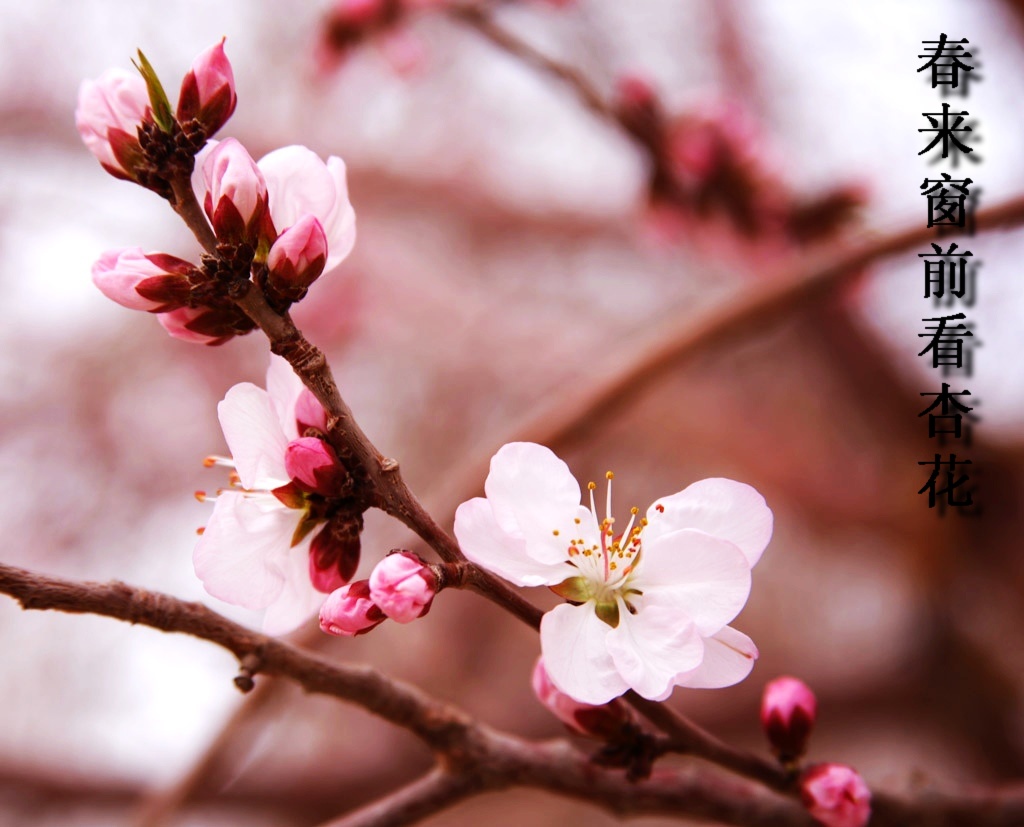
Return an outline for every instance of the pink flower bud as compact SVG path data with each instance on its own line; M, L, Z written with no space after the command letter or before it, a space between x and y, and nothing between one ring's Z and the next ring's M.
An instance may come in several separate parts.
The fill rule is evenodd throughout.
M223 38L220 43L216 44L197 56L182 82L176 116L178 121L184 124L194 119L200 122L207 138L216 133L230 117L235 109L237 101L232 67L225 54Z
M110 299L130 309L152 312L164 312L181 307L188 301L190 290L188 275L196 269L191 264L175 257L160 253L144 254L139 247L106 251L92 266L92 277L95 285Z
M310 581L318 591L329 593L349 582L358 568L361 547L360 540L361 520L355 521L349 516L337 515L330 519L313 539L310 547L309 560L309 573Z
M158 314L158 321L172 337L185 341L213 346L223 344L235 336L248 332L255 327L251 321L235 308L221 309L183 307L172 311Z
M407 551L399 551L391 553L378 563L370 575L369 584L371 598L387 616L399 623L408 623L424 615L428 612L437 589L437 581L434 574L417 555Z
M303 490L325 496L337 495L340 488L348 481L348 473L340 464L332 447L323 440L316 437L302 437L288 444L285 454L285 469L290 478Z
M327 433L327 414L321 403L308 388L303 388L296 403L295 410L296 424L299 435L305 434L311 428L322 433Z
M227 241L255 241L261 220L267 211L267 187L263 175L247 151L237 140L230 138L217 144L204 160L202 172L206 192L204 208L218 238Z
M353 636L368 632L386 619L385 614L370 600L368 580L361 580L339 588L330 594L321 607L320 616L321 629L330 634L341 636Z
M267 263L269 283L288 297L300 298L305 291L323 272L327 257L327 240L322 226L315 216L306 214L279 236L268 253Z
M804 754L809 736L816 718L816 699L810 688L799 679L784 676L771 681L765 686L761 707L761 721L762 727L775 753L785 762L794 761Z
M614 737L622 733L627 726L637 724L635 717L628 708L618 701L596 706L582 703L562 692L553 684L544 666L543 659L539 657L532 675L532 688L539 701L564 724L572 730L581 734L606 739Z
M147 85L140 76L117 68L106 71L96 81L85 81L80 86L75 117L76 125L83 142L108 172L118 178L129 180L134 179L133 171L143 158L138 139L138 127L151 116Z
M827 827L863 827L869 822L871 811L871 792L859 774L849 766L832 763L815 765L804 773L800 780L802 801L814 818Z

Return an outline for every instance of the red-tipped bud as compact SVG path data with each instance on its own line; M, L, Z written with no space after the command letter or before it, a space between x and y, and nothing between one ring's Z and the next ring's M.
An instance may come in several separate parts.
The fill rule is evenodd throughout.
M782 762L790 762L800 758L805 752L808 739L816 718L817 705L815 695L807 685L798 679L784 675L765 685L761 707L761 724L773 750Z
M339 588L330 594L321 607L320 616L321 629L327 633L339 636L353 636L368 632L386 619L386 615L370 600L368 580L361 580Z
M171 311L158 314L158 321L172 337L185 341L214 346L225 343L236 335L247 333L254 328L254 324L236 308L228 308L182 307Z
M340 488L348 481L348 474L339 461L333 448L323 440L316 437L302 437L288 444L285 454L285 469L290 478L303 490L325 496L337 495Z
M263 218L267 212L268 195L265 179L250 155L237 140L229 138L217 144L204 161L202 172L206 191L204 208L220 241L255 241Z
M628 726L636 726L638 722L628 707L617 701L597 706L582 703L562 692L553 684L544 666L543 659L538 657L532 676L532 688L537 699L557 718L571 730L580 734L607 740L618 738Z
M871 813L871 792L859 774L849 766L832 763L827 763L814 766L807 770L800 779L801 797L805 806L813 817L826 827L863 827L868 823Z
M311 582L318 591L329 593L350 581L358 568L361 547L360 536L361 523L336 514L311 541L309 557L309 574Z
M304 434L310 429L323 433L327 433L327 414L321 403L309 389L304 388L298 398L295 409L295 415L297 428L300 435Z
M210 137L220 129L233 113L237 102L233 72L225 53L224 39L197 56L182 82L176 116L178 121L183 124L193 120L199 121L206 136Z
M196 270L190 263L172 256L160 253L145 254L139 247L106 251L92 266L92 276L94 283L108 298L130 309L152 312L165 312L181 307L189 300L190 288L189 275Z
M145 160L138 139L138 127L152 115L146 84L140 76L120 69L110 69L94 81L84 81L80 87L75 115L76 126L85 145L112 176L127 180L134 180L136 167Z
M437 579L433 572L417 555L407 551L397 551L389 554L376 565L369 579L370 595L373 600L387 616L399 623L408 623L424 615L428 612L437 589Z
M300 298L306 290L323 272L327 257L327 240L322 226L317 218L308 214L303 216L292 226L280 234L269 251L267 262L269 284L286 296Z

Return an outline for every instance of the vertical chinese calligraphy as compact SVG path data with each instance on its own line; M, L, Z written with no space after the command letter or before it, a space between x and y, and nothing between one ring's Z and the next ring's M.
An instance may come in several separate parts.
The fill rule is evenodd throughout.
M917 254L924 266L923 297L951 312L922 317L923 331L917 334L925 346L918 353L932 369L940 370L942 377L962 381L972 375L974 331L961 307L972 307L976 299L976 277L977 261L973 253L952 242L945 251L940 243L931 243L932 251ZM928 438L935 440L939 448L931 458L917 462L929 476L917 494L926 495L928 506L943 515L948 507L962 510L975 506L975 486L971 483L972 461L955 452L943 453L954 440L969 448L974 406L968 403L972 393L966 388L953 390L950 382L942 381L940 391L926 391L919 395L933 400L917 416L927 418ZM977 164L980 160L972 143L976 138L974 126L967 121L969 110L952 111L949 103L943 99L940 111L921 112L928 125L918 130L929 140L917 155L929 158L932 164L949 163L954 169L963 158ZM935 177L925 177L920 189L926 200L927 226L941 233L950 229L970 229L971 193L972 177L954 178L946 171ZM943 97L957 89L964 95L973 66L967 39L951 40L942 32L937 40L922 40L924 64L918 68Z

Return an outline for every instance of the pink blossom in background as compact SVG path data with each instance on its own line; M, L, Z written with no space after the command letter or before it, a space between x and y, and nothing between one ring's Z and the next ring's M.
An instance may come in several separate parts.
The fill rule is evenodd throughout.
M761 709L761 725L773 748L782 760L795 760L804 754L809 736L816 718L817 704L814 693L804 682L792 677L784 676L770 681L764 688Z
M151 312L165 312L183 304L188 300L190 288L188 276L195 268L190 263L172 256L160 253L145 254L139 247L112 250L104 252L92 267L93 282L105 296L127 308Z
M602 704L630 689L652 700L667 699L675 686L710 688L727 686L744 679L751 669L758 652L750 638L727 625L742 610L750 590L750 571L770 539L773 519L764 499L751 486L725 479L706 479L653 504L642 519L637 508L621 532L612 516L610 473L604 520L598 519L592 482L589 508L580 505L580 487L565 464L548 449L530 442L505 445L493 458L485 487L486 497L463 502L456 514L455 533L467 558L520 586L546 586L570 601L545 614L540 630L545 667L556 687L582 703Z
M183 124L195 118L201 123L207 138L216 133L232 115L237 103L233 70L224 50L224 38L221 41L198 55L182 81L176 115L177 120Z
M368 580L360 580L338 589L331 593L322 604L319 617L321 629L327 633L338 636L353 636L368 632L388 618L371 599Z
M369 578L370 598L388 617L400 623L409 623L427 613L437 589L437 580L434 574L417 555L402 550L388 555L375 566Z
M234 467L240 485L218 493L210 520L196 547L193 560L197 574L210 594L229 603L264 611L263 631L277 635L292 630L314 613L322 598L309 577L311 531L299 531L308 514L305 499L293 486L284 461L289 443L298 438L297 405L306 390L285 360L273 356L267 375L267 390L245 382L231 388L217 409L232 459L219 461Z
M833 763L812 766L801 778L801 796L804 804L813 817L826 827L863 827L869 823L871 811L871 792L859 774L849 766Z
M96 81L84 81L80 86L75 117L76 126L85 145L107 171L118 178L131 179L132 157L142 158L137 136L138 128L149 116L150 104L147 89L141 75L118 68L106 70Z

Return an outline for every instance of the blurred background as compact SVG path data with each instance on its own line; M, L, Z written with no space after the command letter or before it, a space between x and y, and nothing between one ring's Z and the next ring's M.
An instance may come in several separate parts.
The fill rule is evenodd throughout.
M197 244L157 196L106 175L80 142L72 122L78 84L144 49L171 94L195 55L225 35L238 86L239 108L220 136L237 136L255 157L292 142L346 159L359 236L353 256L314 287L295 319L328 354L341 389L365 429L447 528L457 503L479 493L488 458L508 440L541 434L584 481L613 467L621 503L641 505L707 476L730 476L758 487L776 513L776 531L737 626L756 640L762 657L745 683L715 692L677 690L671 703L730 742L763 751L756 712L763 683L780 674L798 674L818 692L820 715L809 758L854 764L874 788L901 791L1019 778L1024 772L1021 511L1024 434L1024 292L1018 272L1024 232L1008 230L959 240L978 259L974 373L943 378L920 356L922 318L938 314L922 293L921 249L907 249L811 303L796 303L767 324L741 325L693 358L649 371L642 355L772 279L795 275L810 258L926 221L920 181L950 167L925 160L922 116L944 100L917 71L922 40L968 38L979 78L951 105L971 111L979 163L956 168L976 180L982 208L1024 191L1020 101L1024 96L1024 9L1014 0L821 3L810 0L593 0L499 3L490 18L504 31L578 71L606 108L585 107L575 88L516 57L458 17L432 9L352 35L329 3L41 1L0 5L0 341L4 562L75 578L125 581L205 603L246 624L259 618L206 596L191 568L195 531L210 513L191 494L223 483L202 457L225 451L214 405L238 381L262 382L269 350L257 334L211 349L171 340L153 318L112 305L90 284L90 264L107 248L137 245L195 259ZM240 697L232 656L206 643L98 618L24 612L0 599L0 825L111 825L316 825L419 775L431 760L417 740L357 710L283 686ZM445 593L424 620L346 641L300 632L300 640L346 662L371 663L522 736L557 736L562 727L533 700L528 680L539 642L527 629L471 594ZM979 515L938 515L918 493L935 447L919 414L943 380L970 391L979 419L963 452L977 468ZM583 812L591 825L613 823L603 812L536 792L514 791L467 801L430 824L559 825ZM420 549L399 525L369 514L361 576L392 546ZM636 375L629 392L602 414L573 418L587 392L613 374ZM202 779L174 809L166 795L197 765Z

